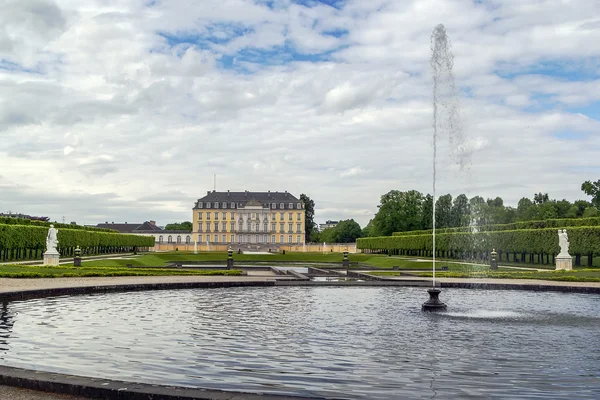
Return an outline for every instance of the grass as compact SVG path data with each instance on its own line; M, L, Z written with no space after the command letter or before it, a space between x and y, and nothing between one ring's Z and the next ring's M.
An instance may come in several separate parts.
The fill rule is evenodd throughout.
M0 265L0 277L9 278L45 278L68 277L103 277L126 276L172 276L176 275L195 276L218 275L241 275L243 271L237 270L191 270L156 268L137 268L133 269L120 267L108 266L84 266L80 267L64 266L37 266L15 265Z
M600 270L596 269L584 269L568 271L490 271L489 268L487 271L471 272L436 272L436 277L463 278L482 278L505 279L532 279L543 280L566 281L595 282L600 282ZM432 277L432 272L419 272L414 275L425 277Z

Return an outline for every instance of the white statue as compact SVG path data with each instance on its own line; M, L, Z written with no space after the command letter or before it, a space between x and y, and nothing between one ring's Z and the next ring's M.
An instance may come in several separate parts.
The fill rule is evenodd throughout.
M58 241L57 236L58 230L54 228L54 225L50 225L50 227L47 234L46 243L46 251L50 253L57 253L57 249Z
M568 237L566 229L560 230L559 228L558 232L559 240L560 251L559 255L569 255L569 244Z

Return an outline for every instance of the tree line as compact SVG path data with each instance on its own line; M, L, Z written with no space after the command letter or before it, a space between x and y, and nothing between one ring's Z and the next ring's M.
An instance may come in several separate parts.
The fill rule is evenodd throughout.
M435 206L436 228L448 228L497 224L507 224L516 222L527 221L566 218L586 218L600 216L600 180L593 182L587 181L582 184L581 188L584 193L592 197L592 201L580 200L572 202L565 199L561 200L551 199L547 193L537 193L531 198L522 197L516 207L506 206L501 197L484 199L481 195L468 198L465 194L461 194L454 198L449 194L441 195L436 201ZM415 190L405 191L392 190L381 197L376 215L362 231L361 237L388 236L395 232L402 232L433 229L433 196Z

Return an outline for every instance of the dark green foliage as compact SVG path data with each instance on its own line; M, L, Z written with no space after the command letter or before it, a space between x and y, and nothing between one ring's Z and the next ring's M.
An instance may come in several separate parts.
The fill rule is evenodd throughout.
M183 221L185 222L177 223L172 223L168 224L165 226L165 230L183 230L191 232L193 230L193 226L192 222L188 221Z
M518 222L507 224L500 224L486 225L474 227L463 227L439 229L435 232L440 233L469 232L498 231L528 229L559 228L564 228L580 226L600 226L600 218L596 217L592 218L566 219L554 219L535 221L530 221ZM431 230L418 230L420 231L402 232L394 232L392 236L418 235L427 234L431 234Z
M22 225L29 226L48 227L52 224L55 228L60 229L60 228L73 229L100 232L104 232L117 233L118 231L110 229L91 227L77 225L71 224L67 224L57 223L20 218L0 217L0 224L5 225Z
M336 227L326 229L322 232L320 234L319 240L328 243L354 243L357 238L361 237L362 231L359 224L352 219L348 220L340 221Z
M300 194L300 200L304 203L305 217L305 242L311 242L311 237L313 240L316 232L316 225L314 221L314 210L315 204L313 200L305 194Z
M85 254L108 253L130 251L136 248L154 246L154 238L140 235L125 235L116 233L88 231L80 229L72 229L58 228L59 252L63 255L71 254L74 248L79 246ZM45 242L48 227L27 225L14 225L0 224L0 250L3 259L19 259L40 258L42 253L45 249Z
M600 209L600 179L594 182L586 181L582 184L581 189L587 195L592 197L591 203L596 208Z
M558 244L557 229L553 228L526 229L499 231L489 231L478 233L463 232L441 233L436 235L436 249L440 251L467 252L475 252L488 253L493 249L504 252L556 254L560 251ZM412 235L366 238L358 239L357 244L358 249L385 250L432 250L432 234L422 234L420 235ZM600 226L584 226L580 227L569 227L570 254L600 254Z

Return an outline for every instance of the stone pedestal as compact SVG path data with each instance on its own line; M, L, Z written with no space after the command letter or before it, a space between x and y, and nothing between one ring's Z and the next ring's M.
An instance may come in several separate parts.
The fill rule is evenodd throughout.
M572 270L572 257L569 255L560 254L555 258L556 266L555 270Z
M234 265L234 261L233 258L228 258L227 263L227 269L233 269Z
M46 251L43 256L43 265L46 266L58 266L59 264L59 259L60 255L58 252L54 251Z
M74 266L79 267L80 267L82 262L82 258L80 257L74 257Z

